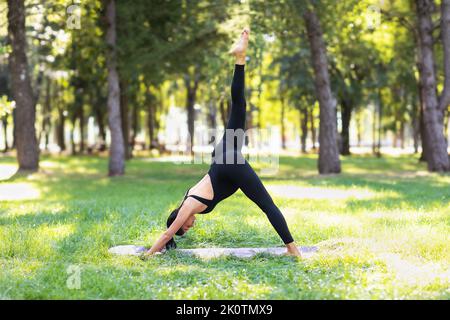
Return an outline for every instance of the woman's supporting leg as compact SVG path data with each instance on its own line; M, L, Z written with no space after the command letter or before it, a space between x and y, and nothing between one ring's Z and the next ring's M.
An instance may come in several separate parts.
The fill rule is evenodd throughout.
M248 162L244 164L237 164L229 167L229 177L243 192L251 200L266 214L270 222L285 244L291 243L294 241L292 237L284 217L279 209L275 204L261 181Z

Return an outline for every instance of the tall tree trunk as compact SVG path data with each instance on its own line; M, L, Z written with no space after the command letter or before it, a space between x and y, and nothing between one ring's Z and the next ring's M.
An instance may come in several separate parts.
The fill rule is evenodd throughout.
M345 98L341 99L341 116L342 122L341 137L342 141L341 145L342 147L340 151L341 155L350 155L350 143L349 130L352 112L353 107L352 105L352 101L348 98Z
M98 150L101 151L105 151L106 149L106 133L104 119L104 109L101 104L99 99L98 96L94 96L99 93L91 93L90 95L90 99L91 103L94 113L97 125L99 129L98 140L99 140L98 145Z
M382 131L382 118L383 106L383 102L382 98L381 89L378 89L378 135L377 150L376 155L377 157L381 157L381 149Z
M434 5L434 1L430 0L416 0L416 5L418 28L421 65L420 79L424 103L423 116L425 129L427 138L428 150L426 157L429 171L450 171L450 163L447 148L447 144L444 137L443 130L442 112L439 108L439 104L437 94L436 79L434 67L435 63L433 49L433 35L432 37L433 25L431 15Z
M185 80L186 87L187 91L186 104L187 113L188 131L190 136L189 147L189 151L191 155L193 154L194 136L195 130L194 126L195 118L195 111L194 107L196 100L196 95L199 81L197 71L196 69L193 76L195 80L192 80L190 75L186 75Z
M439 116L444 118L448 107L450 104L450 0L441 0L441 35L443 51L444 61L444 86L440 97L439 98ZM439 119L441 123L444 120Z
M155 107L153 103L151 101L148 106L148 115L147 122L149 138L149 147L150 151L151 149L156 147L154 143L155 141L155 128L154 111Z
M138 134L139 126L139 119L140 121L137 103L138 102L134 101L132 112L132 128L131 147L131 152L134 150L136 141L136 138Z
M16 136L17 158L19 166L19 170L37 170L39 165L39 149L36 137L35 124L36 113L35 102L28 71L28 63L26 55L25 14L24 0L8 0L8 38L12 48L9 58L9 64L13 97L16 103L16 120L15 127L17 131Z
M9 148L8 144L7 133L8 119L8 115L5 115L2 119L2 124L4 135L4 147L3 152L7 152Z
M71 149L71 153L72 155L76 155L77 154L77 150L75 140L75 133L77 116L76 113L74 113L71 118L72 125L71 128L70 135Z
M81 94L80 99L80 103L78 111L79 111L78 115L79 119L80 141L80 146L79 150L81 154L82 153L85 151L85 119L84 108L83 97Z
M48 150L49 138L51 123L51 92L50 87L51 89L51 83L49 78L48 77L46 83L45 96L45 100L43 108L44 109L43 116L42 131L44 135L44 140L45 150Z
M132 155L130 145L130 132L129 109L128 82L124 79L120 79L120 95L121 119L123 138L125 154L125 159L131 159Z
M219 108L221 117L222 123L224 127L226 126L227 118L227 111L225 109L225 104L226 100L223 96L220 100L219 104Z
M208 117L209 127L214 130L216 129L217 125L216 117L217 115L217 108L214 99L211 99L208 104L209 108Z
M316 140L317 142L316 133L315 123L314 112L314 108L313 106L310 110L310 118L309 116L310 124L311 135L312 145L312 149L315 150L316 150Z
M320 107L319 144L319 155L318 168L320 174L336 173L340 173L341 169L337 144L336 111L336 102L332 95L329 78L327 56L320 23L315 11L311 8L306 10L303 16L305 20L308 37L310 44L311 53L315 76L315 88Z
M63 108L58 107L58 114L59 118L56 130L56 137L57 143L60 149L60 151L64 151L66 150L65 139L65 121L66 116L65 116Z
M155 101L154 97L151 93L150 90L150 86L147 86L146 95L146 103L148 107L147 112L147 124L149 139L149 150L156 147L155 143L154 145L155 139Z
M285 107L285 102L284 98L281 98L281 113L280 117L281 133L281 141L282 149L285 150L286 148L286 134L285 121L285 117L286 109L285 111L286 105Z
M106 62L108 73L108 98L107 102L108 110L108 120L111 136L111 142L109 160L109 176L123 175L125 170L125 152L123 135L122 130L120 106L120 92L119 79L117 70L116 53L116 13L115 0L106 0L106 19L107 23L106 40L108 47L106 58Z
M360 112L355 114L357 115L355 116L356 120L357 136L357 146L359 147L361 146L362 138L362 121L361 117L362 117Z
M301 144L301 151L302 153L306 153L306 144L308 132L308 110L305 106L304 108L300 109L300 113L301 133L301 138L300 136Z

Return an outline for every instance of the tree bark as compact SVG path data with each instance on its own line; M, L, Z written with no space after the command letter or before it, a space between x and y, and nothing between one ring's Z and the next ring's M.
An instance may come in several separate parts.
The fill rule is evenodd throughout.
M382 118L383 106L383 102L382 98L381 89L378 89L378 135L377 150L376 155L377 157L381 157L381 149L382 131Z
M109 160L109 176L123 175L125 171L125 152L123 135L122 130L120 106L120 93L119 78L117 70L116 53L116 15L115 0L107 0L106 7L106 18L107 24L106 41L108 48L106 58L106 62L108 74L108 97L107 101L108 111L108 120L111 137L111 142Z
M73 114L70 118L70 119L72 123L70 134L71 151L71 155L75 155L77 154L77 150L75 140L75 131L76 127L77 115L78 114L74 113Z
M281 134L281 141L282 149L285 150L286 148L286 135L285 120L285 116L286 110L285 112L286 105L285 107L285 102L284 98L281 98L281 112L280 116Z
M101 103L99 102L102 100L97 97L99 96L94 96L98 93L91 93L90 98L91 103L94 113L99 130L98 139L99 139L98 148L99 151L105 151L106 149L106 133L104 119L104 108L103 108Z
M119 84L120 82L120 108L122 129L124 146L125 154L125 159L131 159L132 155L131 156L130 139L130 132L129 109L128 85L128 82L124 79L120 79Z
M43 107L42 133L44 134L44 140L45 150L48 150L49 137L51 126L51 91L50 89L51 85L49 77L48 79L47 77L46 82L45 101Z
M310 110L310 118L309 116L310 124L311 135L312 145L312 149L315 150L316 150L316 140L317 142L316 133L315 123L314 112L314 108L313 106Z
M9 58L9 65L11 77L12 94L16 104L16 121L15 125L16 133L15 142L17 150L17 158L19 166L19 170L37 170L39 165L39 149L36 137L35 125L36 113L36 107L30 79L28 71L28 63L26 55L25 15L24 0L8 0L8 38L12 48Z
M443 90L439 99L439 116L444 118L448 107L450 104L450 0L441 0L441 36L443 49L444 65L444 85ZM440 119L440 123L444 121Z
M306 144L308 132L308 110L306 107L300 110L301 135L300 140L301 142L301 151L302 153L306 153Z
M84 101L82 94L80 94L80 100L78 108L79 125L80 135L80 146L79 150L81 154L82 153L85 151L85 123L84 106L83 99Z
M130 153L132 154L133 151L135 147L136 139L138 133L139 127L139 113L138 106L136 101L134 101L132 109L132 131L130 149L131 149Z
M217 126L216 115L217 117L217 108L214 100L212 99L211 99L208 104L209 108L208 117L209 127L214 130L215 130Z
M189 151L192 156L193 152L194 138L194 133L195 111L194 107L196 100L196 95L198 87L199 81L198 76L196 70L194 72L194 80L192 81L190 75L186 75L185 80L186 90L187 88L186 105L187 113L188 131L190 136L189 147Z
M320 174L340 173L341 169L337 144L336 111L336 102L332 95L329 78L328 69L328 65L326 53L326 49L323 38L320 22L315 12L311 9L307 9L303 16L306 23L306 27L310 44L311 54L315 77L315 88L320 107L319 144L319 155L318 168Z
M227 113L225 109L225 98L222 97L220 100L219 104L219 108L221 117L222 123L224 127L226 126L227 118Z
M340 151L341 155L350 155L350 144L349 129L351 118L353 106L352 105L352 101L348 98L345 98L341 99L341 117L342 121L341 138L341 149Z
M65 121L66 119L63 108L58 108L58 114L59 118L57 128L56 137L57 143L60 149L60 151L64 151L66 150L65 139Z
M149 150L156 147L155 143L155 100L153 96L150 91L150 87L148 86L147 85L146 96L146 103L148 107L147 112L147 126L149 138Z
M2 119L2 124L4 135L4 147L3 152L7 152L9 148L8 144L7 133L8 119L8 115L5 115Z
M439 108L439 104L437 94L436 79L434 67L433 38L432 34L433 26L431 15L435 1L429 0L416 0L416 5L419 40L419 47L421 64L420 77L423 101L423 117L425 133L427 137L427 152L426 156L429 171L436 171L441 172L450 170L450 163L447 151L447 144L443 132L443 119L442 112Z

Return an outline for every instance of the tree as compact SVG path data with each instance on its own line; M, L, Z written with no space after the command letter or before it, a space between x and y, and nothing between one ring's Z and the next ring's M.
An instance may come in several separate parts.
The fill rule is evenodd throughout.
M315 89L320 108L319 146L319 158L318 165L319 173L323 174L334 173L340 173L341 169L337 144L336 111L336 102L331 92L326 51L321 28L320 22L316 14L314 6L309 6L303 14L310 45L311 55L315 76Z
M16 136L17 158L19 165L19 170L37 170L39 165L39 150L36 137L35 126L36 111L35 98L32 90L30 78L28 70L28 63L26 55L25 15L24 0L8 0L8 37L12 50L9 56L9 63L11 78L12 94L16 104Z
M107 48L106 61L108 73L108 96L107 100L109 129L111 133L111 140L109 162L109 176L123 175L125 170L125 153L121 122L120 105L120 92L119 79L117 70L116 53L116 15L115 0L107 0L106 7L106 20L107 24L106 37Z
M433 48L433 22L431 16L434 6L434 1L430 0L416 0L417 27L419 38L419 47L421 67L419 71L423 103L423 117L425 133L427 141L427 153L426 157L429 171L450 171L450 162L447 150L447 143L444 136L443 115L444 111L440 109L439 97L437 95L437 85L435 71L435 62ZM449 10L445 5L450 6L444 3L442 21L445 29L448 12L445 12ZM450 70L447 70L446 78L450 77ZM448 101L444 101L441 105L448 105ZM442 95L441 101L445 99L445 95ZM448 56L443 59L450 59ZM448 85L445 89L449 90ZM450 49L447 53L450 53Z

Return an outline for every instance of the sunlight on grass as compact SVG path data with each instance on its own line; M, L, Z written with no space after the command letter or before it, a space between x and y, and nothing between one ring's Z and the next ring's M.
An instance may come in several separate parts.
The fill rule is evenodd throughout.
M16 165L0 164L0 181L3 180L7 180L9 179L16 174L18 170L18 166Z
M386 253L380 256L384 261L388 269L394 272L397 280L404 282L409 285L426 285L435 281L439 281L443 283L447 283L450 287L450 270L447 265L446 269L438 263L428 262L418 265L412 262L402 258L397 254Z
M283 184L281 185L268 185L267 188L269 192L277 196L295 199L323 199L327 200L346 199L370 199L383 196L378 192L366 189L358 188L341 189L329 187L305 187L293 185L287 185Z
M40 192L33 184L29 183L6 183L0 184L0 201L7 201L28 200L34 200L40 198Z

